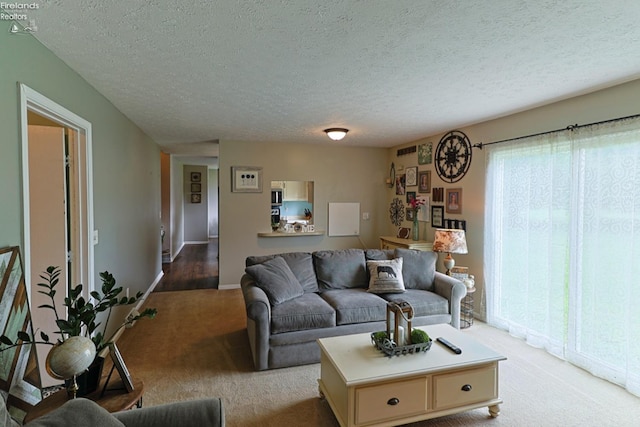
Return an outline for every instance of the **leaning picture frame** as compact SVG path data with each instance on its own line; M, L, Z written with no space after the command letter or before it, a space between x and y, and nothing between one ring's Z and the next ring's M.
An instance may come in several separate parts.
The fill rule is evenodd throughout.
M231 166L232 176L232 185L231 192L251 192L262 193L262 179L263 171L262 167L236 166Z
M109 343L109 350L112 361L120 376L127 392L132 392L134 389L134 385L128 370L120 353L115 343Z

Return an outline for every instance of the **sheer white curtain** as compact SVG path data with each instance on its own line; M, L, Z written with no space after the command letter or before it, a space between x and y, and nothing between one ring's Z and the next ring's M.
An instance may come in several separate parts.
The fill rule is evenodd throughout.
M529 342L622 386L640 396L640 120L622 120L565 132L555 133L487 147L487 171L485 227L485 280L487 291L487 317L490 324L506 329Z

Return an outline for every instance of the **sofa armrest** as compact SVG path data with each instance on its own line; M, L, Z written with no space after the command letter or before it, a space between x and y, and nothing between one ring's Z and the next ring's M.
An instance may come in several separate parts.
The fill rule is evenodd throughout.
M247 329L250 346L252 353L254 364L256 370L263 370L268 369L268 361L270 330L271 314L271 308L269 300L265 292L256 285L254 280L249 274L244 274L241 279L241 287L244 299L247 318Z
M127 427L176 426L194 427L209 426L224 427L225 423L224 408L220 398L204 399L178 402L120 412L113 414L117 419Z
M466 286L459 280L436 271L434 283L435 287L435 292L449 301L449 306L451 317L451 325L460 330L460 315L461 301L467 293Z

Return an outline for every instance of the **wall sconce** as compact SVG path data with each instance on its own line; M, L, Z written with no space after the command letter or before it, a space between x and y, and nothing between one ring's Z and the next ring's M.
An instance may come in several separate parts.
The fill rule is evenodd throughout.
M390 167L389 176L386 180L386 184L388 188L393 188L395 183L395 166L393 162L392 162Z
M348 129L342 128L329 128L324 130L324 131L331 140L337 141L341 140L345 137L348 132Z

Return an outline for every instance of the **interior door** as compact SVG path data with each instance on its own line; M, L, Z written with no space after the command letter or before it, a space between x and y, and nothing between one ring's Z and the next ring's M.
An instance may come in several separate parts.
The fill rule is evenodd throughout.
M63 127L38 126L30 125L28 129L29 147L29 190L30 256L32 312L34 330L46 332L54 342L59 336L53 332L57 330L53 310L36 308L43 304L51 304L49 297L38 293L41 288L37 284L44 281L39 277L48 266L57 266L62 269L56 295L56 307L60 309L67 295L68 277L67 255L68 247L67 183L65 137ZM47 374L44 362L51 346L37 345L37 351L43 387L59 384L61 380L55 380ZM65 316L65 312L60 312L59 316Z

